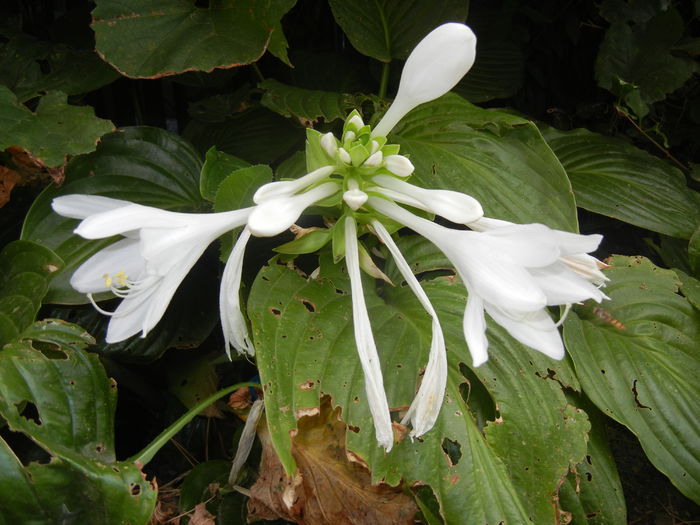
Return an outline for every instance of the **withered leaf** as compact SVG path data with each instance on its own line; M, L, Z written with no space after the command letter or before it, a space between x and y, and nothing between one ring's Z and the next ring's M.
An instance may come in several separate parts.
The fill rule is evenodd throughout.
M322 403L320 413L298 419L298 430L292 440L292 453L299 469L293 478L287 476L274 451L266 425L260 424L259 433L263 446L259 478L251 488L251 498L248 503L249 520L282 518L299 524L314 525L330 524L337 525L357 525L370 523L378 525L405 524L413 523L417 508L413 500L403 492L400 486L394 487L384 484L372 485L370 472L359 462L349 460L345 447L346 425L340 418L340 408L332 409L328 397Z

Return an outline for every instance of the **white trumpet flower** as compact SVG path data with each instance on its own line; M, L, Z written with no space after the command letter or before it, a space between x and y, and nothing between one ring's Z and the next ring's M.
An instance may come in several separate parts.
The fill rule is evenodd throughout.
M480 219L470 224L483 231L466 231L447 228L422 218L385 199L370 197L368 205L395 221L407 226L435 244L453 263L469 292L464 320L464 334L475 366L481 365L488 359L484 312L488 314L517 340L555 359L564 357L564 347L556 325L544 308L549 305L563 305L590 299L599 302L607 297L589 280L566 264L566 257L579 258L596 249L601 240L599 235L580 235L551 229L541 224L520 225L485 219Z
M70 282L75 289L86 294L94 305L93 294L109 291L123 299L114 312L106 312L95 305L101 313L112 316L105 339L109 343L119 342L140 332L145 337L161 318L180 283L210 243L224 233L245 224L252 208L213 214L189 214L172 212L99 196L68 195L53 199L53 209L64 216L83 219L74 232L87 239L100 239L122 234L124 238L98 252L84 262L74 273Z

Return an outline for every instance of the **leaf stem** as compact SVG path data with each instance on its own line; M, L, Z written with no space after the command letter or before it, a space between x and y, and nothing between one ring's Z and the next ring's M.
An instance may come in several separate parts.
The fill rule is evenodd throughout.
M383 64L380 82L379 93L379 97L386 98L387 91L389 78L390 66L390 62L385 62Z
M199 413L223 396L243 387L259 387L259 383L249 382L241 382L220 390L205 399L189 410L168 427L140 452L128 460L130 462L138 462L144 465L151 461L157 452L174 436Z
M260 82L266 81L265 80L265 78L257 64L258 63L256 63L251 64L251 65L254 71Z
M622 116L640 133L663 153L666 157L677 165L684 173L688 173L691 170L686 166L672 155L669 150L664 147L660 144L652 137L639 125L632 119L628 113L618 106L616 104L615 108L618 114Z

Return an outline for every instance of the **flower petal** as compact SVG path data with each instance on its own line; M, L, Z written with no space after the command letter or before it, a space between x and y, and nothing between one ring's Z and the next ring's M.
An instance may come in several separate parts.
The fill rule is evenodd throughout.
M486 329L483 300L474 292L470 292L468 296L463 322L463 330L465 339L473 361L473 366L477 367L484 363L488 360L488 340L485 333Z
M415 205L411 202L420 202L419 208L434 214L440 215L453 222L463 224L477 220L483 215L483 209L477 200L466 194L448 190L425 189L388 175L376 175L372 180L381 187L394 190L393 199L408 205ZM401 200L401 194L410 197L407 201Z
M282 196L288 196L299 192L316 183L321 181L331 175L335 168L334 166L324 166L313 171L297 179L288 181L277 181L266 184L260 187L254 195L253 199L254 203L259 204L265 201Z
M584 278L569 268L561 261L547 267L531 269L530 272L535 279L538 285L544 292L547 297L547 305L555 305L570 304L592 299L598 302L608 298L600 289Z
M373 220L372 225L381 241L386 245L393 257L397 267L408 285L432 319L432 337L428 363L418 392L402 421L402 425L410 419L413 427L411 436L417 437L423 435L433 427L438 416L442 405L447 379L447 365L446 350L443 332L437 315L428 297L389 233L379 221Z
M79 266L70 279L71 286L80 293L91 294L108 291L109 287L106 283L106 279L117 273L122 272L131 279L140 280L145 273L145 261L140 255L138 239L125 238L110 245L94 254Z
M521 314L517 312L511 312L486 303L485 308L487 313L513 337L519 342L536 350L554 359L561 360L565 354L564 346L559 332L546 309Z
M89 216L122 207L131 205L132 203L127 201L95 195L87 195L73 194L54 198L52 202L52 207L54 211L60 215L71 218L79 219L83 219Z
M353 325L356 345L364 374L365 384L365 389L371 414L373 419L377 441L388 451L393 447L393 433L387 399L383 384L383 379L381 369L363 293L358 252L357 231L354 217L345 217L345 252L346 263L351 285L353 317Z
M240 307L240 286L244 254L246 245L251 235L247 227L242 231L231 252L223 272L220 290L220 314L225 343L225 349L230 359L230 347L234 348L240 353L244 352L250 355L254 355L254 347L249 343L247 326Z
M252 210L248 219L248 226L253 235L260 237L268 237L276 235L288 229L298 218L307 207L337 192L340 188L339 184L332 182L327 182L304 193L290 196L286 195L272 198L264 201Z

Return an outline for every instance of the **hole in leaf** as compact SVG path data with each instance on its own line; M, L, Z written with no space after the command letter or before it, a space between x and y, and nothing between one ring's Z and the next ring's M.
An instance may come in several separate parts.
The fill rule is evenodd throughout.
M105 451L106 449L105 445L101 443L100 443L96 445L96 451L97 453L101 453Z
M69 358L66 353L62 351L55 348L51 348L50 346L46 345L36 345L35 343L35 347L46 357L53 360L65 360Z
M281 310L277 308L273 307L271 307L268 309L271 314L279 318L281 315Z
M112 470L115 471L113 472L120 473L120 469L118 467L114 466L113 465Z
M592 474L589 472L587 472L586 475L587 480L590 482L592 479Z
M456 441L448 438L444 438L442 444L442 448L445 453L449 457L450 466L456 466L458 463L462 456L461 449L461 445Z
M592 465L592 460L590 455L586 455L586 462L590 465Z
M130 485L130 492L132 496L137 496L141 493L141 488L139 484L133 483L131 484Z
M33 403L29 401L24 401L16 404L16 406L20 416L21 416L27 420L32 422L39 426L43 425L42 424L37 406Z

